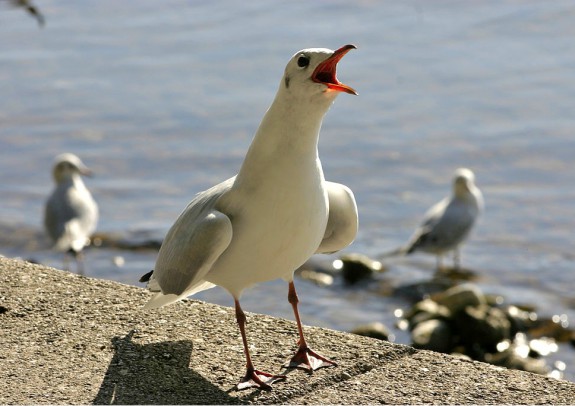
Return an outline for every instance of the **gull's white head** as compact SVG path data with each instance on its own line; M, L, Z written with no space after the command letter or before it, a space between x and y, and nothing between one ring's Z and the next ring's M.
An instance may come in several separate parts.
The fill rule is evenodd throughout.
M311 48L302 50L296 53L287 64L282 82L280 85L280 90L292 94L306 97L318 95L327 95L329 99L334 99L337 94L344 92L356 95L357 93L354 89L342 83L337 79L336 72L336 68L338 63L349 50L357 48L353 45L346 45L334 51L323 48Z
M475 182L475 177L474 173L470 170L466 168L460 168L455 171L453 179L453 186L454 194L459 197L465 196L471 193L476 189Z
M76 155L69 153L65 153L59 155L56 157L52 172L54 180L58 183L66 181L77 175L91 176L92 172Z

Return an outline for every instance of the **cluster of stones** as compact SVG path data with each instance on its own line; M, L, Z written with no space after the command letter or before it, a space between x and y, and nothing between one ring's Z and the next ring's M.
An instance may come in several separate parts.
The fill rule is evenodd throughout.
M497 365L542 374L561 377L561 364L554 372L546 363L544 357L558 350L556 340L552 337L532 337L531 331L541 327L542 323L534 312L511 305L502 305L500 300L491 300L475 285L467 283L451 288L416 303L404 316L411 333L413 347L462 356Z

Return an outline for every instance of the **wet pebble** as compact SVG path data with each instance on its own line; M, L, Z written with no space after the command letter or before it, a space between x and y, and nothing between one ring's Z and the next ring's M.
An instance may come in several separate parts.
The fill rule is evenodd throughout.
M416 325L412 332L412 341L415 348L425 349L444 353L448 353L452 346L452 333L451 328L447 322L437 319L430 319L422 322Z
M381 262L370 258L364 254L351 253L342 256L333 263L334 268L341 271L342 276L345 282L349 284L353 284L372 278L375 273L385 271Z
M444 306L449 309L452 314L456 314L461 310L468 306L478 306L486 303L485 298L479 288L475 285L467 283L450 288L434 297L434 300L439 304Z
M501 309L495 307L491 307L485 304L475 306L468 306L456 313L454 318L456 329L464 342L471 342L476 343L489 350L494 349L499 342L504 340L510 338L510 323L505 314Z
M323 286L323 287L332 285L334 281L334 277L329 274L312 270L303 269L296 274L302 279L307 280L319 286Z
M148 231L137 231L126 234L116 233L106 233L100 232L93 235L91 240L92 245L96 247L138 251L141 250L159 250L163 240L153 238Z
M432 296L444 291L452 286L452 282L446 279L434 279L427 281L421 281L416 283L404 285L395 288L390 295L401 297L413 302L417 302L427 297Z
M415 304L405 315L405 318L409 321L409 325L412 330L417 325L422 322L433 319L451 319L451 311L446 307L430 299L425 299Z
M503 352L490 354L486 355L485 359L488 363L499 366L503 366L507 368L527 371L542 374L547 374L548 370L543 368L545 364L539 360L523 358L516 355L512 349Z
M373 322L367 324L356 327L356 328L350 332L358 335L370 337L382 340L389 340L389 330L383 323L379 322Z
M527 311L513 305L510 305L506 307L505 306L504 310L510 323L511 331L511 335L514 336L517 332L525 331L534 327L538 319L537 314L533 311Z

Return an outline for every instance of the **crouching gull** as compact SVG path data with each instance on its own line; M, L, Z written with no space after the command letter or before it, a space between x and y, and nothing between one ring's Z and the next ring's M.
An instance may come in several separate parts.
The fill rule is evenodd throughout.
M454 269L460 269L459 247L467 238L477 219L483 210L484 204L482 193L475 184L475 177L473 172L466 168L460 168L455 171L453 178L452 195L443 199L431 207L426 213L422 222L405 246L387 253L382 256L405 255L420 251L436 255L438 271L442 269L442 256L452 250L454 254Z
M84 271L82 253L83 248L90 244L90 237L96 228L98 219L98 207L91 194L84 184L81 175L91 176L92 172L75 154L65 153L56 157L52 173L56 186L45 204L44 221L45 230L54 243L54 248L59 251L71 254L76 259L78 273L83 275ZM64 267L68 268L66 253Z
M288 282L288 300L293 309L299 335L298 348L288 366L310 370L337 365L310 349L306 342L298 310L298 299L293 280L293 272L315 253L331 253L348 246L355 238L358 226L357 209L353 193L344 185L325 181L318 153L318 140L323 117L339 93L357 94L354 89L339 82L336 76L336 65L355 45L346 45L334 51L321 48L304 49L296 53L287 64L275 98L261 122L237 175L195 196L167 233L158 255L154 270L142 277L141 282L148 282L148 288L155 293L146 305L146 309L158 308L217 285L226 289L234 298L236 319L241 333L246 360L246 373L237 386L239 390L251 387L270 389L272 383L286 377L256 370L251 360L245 328L246 318L239 301L243 290L258 283L280 278Z

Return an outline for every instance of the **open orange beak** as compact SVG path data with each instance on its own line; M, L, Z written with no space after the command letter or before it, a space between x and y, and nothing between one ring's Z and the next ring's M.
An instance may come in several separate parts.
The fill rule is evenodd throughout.
M356 46L349 44L338 49L327 59L318 65L312 74L311 78L314 82L324 84L330 89L356 95L358 94L354 89L338 81L336 74L337 63L342 59L344 55L352 49L356 49Z

